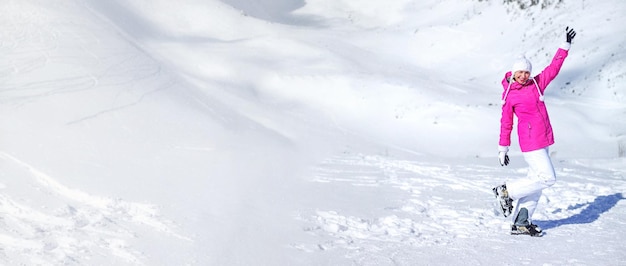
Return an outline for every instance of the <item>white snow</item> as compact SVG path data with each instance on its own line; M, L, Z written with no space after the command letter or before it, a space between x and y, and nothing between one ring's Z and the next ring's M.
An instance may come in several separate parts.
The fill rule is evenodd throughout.
M110 0L4 0L0 12L0 265L576 265L624 265L623 241L626 215L626 63L626 1L542 1L536 6L520 9L516 1L466 1L230 0L132 1ZM517 55L526 54L537 71L547 65L564 38L565 26L573 26L578 33L560 74L548 88L546 98L557 141L550 149L558 178L557 185L545 190L534 220L547 231L543 238L508 235L509 220L495 213L490 188L508 179L524 177L526 168L514 135L510 166L501 168L496 159L500 109L501 78Z

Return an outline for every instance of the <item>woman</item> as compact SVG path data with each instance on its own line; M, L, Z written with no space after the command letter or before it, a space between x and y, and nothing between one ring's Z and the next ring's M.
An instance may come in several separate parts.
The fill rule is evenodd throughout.
M492 188L499 202L505 217L513 214L513 223L511 227L511 234L519 235L542 236L542 229L532 223L532 217L543 189L550 187L556 182L555 172L549 154L549 146L554 143L554 139L552 129L543 97L545 89L552 80L557 76L566 57L572 41L576 34L574 30L566 27L566 41L557 51L551 63L538 75L531 77L532 67L530 62L524 57L519 58L513 65L511 72L507 72L502 82L504 90L502 97L503 102L499 146L499 161L502 166L508 165L509 161L508 153L511 142L510 138L513 125L513 115L517 116L518 120L517 128L520 148L529 167L527 178L509 181L505 184Z

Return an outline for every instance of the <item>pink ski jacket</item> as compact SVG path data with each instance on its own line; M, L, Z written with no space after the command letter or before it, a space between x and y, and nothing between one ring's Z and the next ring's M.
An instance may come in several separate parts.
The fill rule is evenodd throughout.
M510 71L506 73L502 83L504 90L502 97L503 101L499 145L508 147L511 143L511 132L514 124L513 115L515 114L518 119L518 129L519 144L522 152L527 152L547 147L555 143L552 129L545 103L543 101L543 96L545 89L548 85L558 74L564 61L568 54L568 50L559 47L551 63L539 74L531 79L524 85L511 80L512 73Z

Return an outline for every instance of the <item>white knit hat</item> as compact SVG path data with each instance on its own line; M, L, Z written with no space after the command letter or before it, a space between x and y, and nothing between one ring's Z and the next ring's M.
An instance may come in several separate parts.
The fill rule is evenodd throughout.
M513 75L516 71L527 71L532 73L532 66L529 60L525 58L525 56L524 55L520 55L516 60L512 67L512 71Z
M512 67L512 71L513 75L516 71L527 71L532 73L532 66L529 60L525 58L525 56L524 55L520 55L515 62ZM539 100L543 102L544 100L544 96L541 91L535 79L531 77L531 79L535 85L536 88L539 96ZM506 102L507 97L511 88L512 81L510 81L508 86L506 90L502 99L503 106Z

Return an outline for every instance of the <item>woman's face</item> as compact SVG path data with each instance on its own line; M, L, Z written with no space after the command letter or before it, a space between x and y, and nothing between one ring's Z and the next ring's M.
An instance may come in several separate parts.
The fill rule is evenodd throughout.
M525 84L528 80L530 76L530 72L526 71L516 71L514 74L514 80L521 84Z

